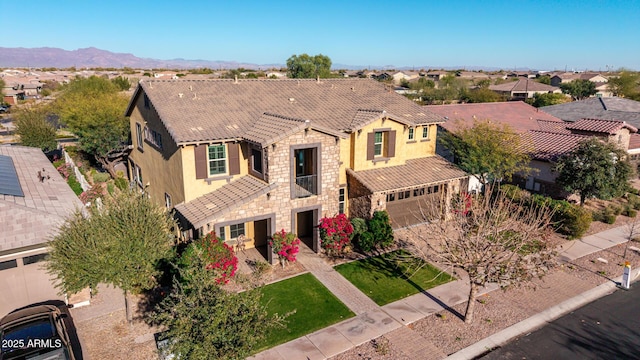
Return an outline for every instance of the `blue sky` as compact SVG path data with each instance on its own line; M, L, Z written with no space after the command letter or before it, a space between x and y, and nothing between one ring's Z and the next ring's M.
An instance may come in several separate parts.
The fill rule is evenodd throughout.
M220 0L180 2L176 1L19 1L1 0L3 35L0 39L0 47L55 47L69 50L94 47L114 52L129 53L139 57L168 60L177 58L231 61L259 64L282 64L293 54L326 54L334 63L372 68L395 67L483 66L510 69L518 67L546 70L562 69L595 70L624 67L640 70L640 0L614 1L596 0L536 1L371 1L228 1Z

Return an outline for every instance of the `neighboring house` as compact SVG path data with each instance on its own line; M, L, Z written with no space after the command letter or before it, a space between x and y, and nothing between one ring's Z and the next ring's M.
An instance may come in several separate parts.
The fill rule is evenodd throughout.
M490 85L489 89L506 96L513 100L523 100L528 98L532 98L534 94L557 93L562 93L562 91L557 87L544 84L538 82L527 78L520 78L519 80L497 85Z
M456 71L456 76L462 79L481 80L490 78L488 74L482 72L470 71Z
M35 303L50 300L64 300L55 288L50 275L42 267L47 251L47 243L57 232L59 227L69 215L83 206L79 199L40 149L20 146L6 146L0 146L0 226L1 230L0 243L0 289L3 289L0 305L0 317L15 309Z
M243 234L249 239L248 248L255 247L270 261L272 254L267 245L269 236L280 229L295 232L312 250L319 250L317 225L322 217L345 213L351 216L369 216L376 210L388 210L396 226L409 217L411 209L418 211L418 204L433 198L450 197L467 177L465 173L435 154L436 131L440 118L376 81L368 79L290 80L240 80L172 81L144 80L140 82L125 115L130 116L133 145L130 161L132 179L154 199L175 210L183 229L183 236L188 239L213 231L227 242Z
M536 192L556 197L565 197L569 195L555 184L557 174L552 171L555 160L560 156L574 149L579 142L594 136L606 141L613 142L628 151L631 146L640 145L640 141L636 139L637 128L623 121L595 119L581 119L573 123L564 121L547 113L522 102L508 102L504 103L487 103L425 106L428 110L444 117L446 122L439 125L442 131L454 131L461 126L472 126L475 120L489 120L493 122L507 124L524 137L525 141L530 142L532 147L530 167L535 169L533 173L522 176L515 176L513 181L524 188ZM454 161L442 145L438 144L437 153ZM640 149L636 151L632 149L629 154L640 154ZM470 180L470 186L479 185Z
M430 71L426 73L426 77L434 81L438 81L444 77L445 76L449 74L449 72L440 70L436 71Z
M550 80L552 86L558 86L563 83L567 83L579 79L584 80L588 80L595 83L604 83L609 82L607 78L598 73L576 73L570 72L568 73L564 73L553 75Z

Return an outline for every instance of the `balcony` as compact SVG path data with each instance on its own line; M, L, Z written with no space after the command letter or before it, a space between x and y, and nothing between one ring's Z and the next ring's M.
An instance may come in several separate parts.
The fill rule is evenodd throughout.
M317 194L317 175L307 175L303 176L296 176L295 180L294 193L294 198L302 198Z

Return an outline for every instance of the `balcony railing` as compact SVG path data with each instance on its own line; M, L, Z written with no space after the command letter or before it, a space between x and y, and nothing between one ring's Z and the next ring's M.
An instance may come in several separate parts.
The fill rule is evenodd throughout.
M306 176L297 176L295 180L294 192L294 196L297 198L306 197L317 194L317 175L308 175Z

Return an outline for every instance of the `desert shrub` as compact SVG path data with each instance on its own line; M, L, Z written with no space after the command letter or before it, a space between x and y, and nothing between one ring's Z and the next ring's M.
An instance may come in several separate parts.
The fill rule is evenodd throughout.
M358 235L358 239L356 244L360 250L366 253L373 252L371 251L375 250L376 244L374 236L371 232L367 231L363 233Z
M611 212L612 214L617 216L622 214L623 210L624 209L620 206L614 205L610 205Z
M111 175L110 177L109 173L103 173L97 172L92 175L94 182L98 183L99 182L106 182L111 179Z
M359 235L367 231L368 231L368 226L367 228L366 220L362 218L354 218L350 220L353 228L352 238L354 238Z
M630 208L626 210L624 215L625 215L631 218L635 218L637 215L638 211L632 208Z
M128 187L128 182L125 178L121 177L119 177L114 180L114 182L116 187L122 191L125 191Z
M564 200L555 200L549 197L535 194L530 197L530 203L536 206L549 208L552 212L552 219L554 228L558 233L566 235L569 238L579 238L587 231L593 219L592 213L584 208L574 205Z
M508 184L504 184L500 186L500 190L503 192L506 197L516 202L520 202L524 200L529 197L529 193L525 190L522 189L515 185Z
M376 245L381 248L387 248L393 244L394 238L393 230L391 226L389 217L387 211L375 211L372 218L368 221L367 225L370 233L373 235Z
M610 224L614 224L616 220L616 215L612 214L609 214L605 216L604 221L605 223Z
M107 191L109 195L113 195L115 186L113 186L115 185L111 182L107 184Z
M80 200L85 204L94 202L95 200L104 196L104 188L99 184L95 184L89 189L83 192L79 195Z

